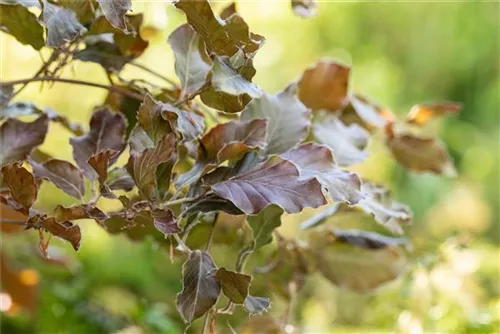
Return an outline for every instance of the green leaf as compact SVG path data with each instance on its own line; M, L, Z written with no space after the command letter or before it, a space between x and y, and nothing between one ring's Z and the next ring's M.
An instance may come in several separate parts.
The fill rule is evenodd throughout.
M252 278L251 276L240 273L229 271L222 267L218 269L215 275L215 279L219 282L225 295L233 302L237 304L243 304L243 303L248 295L250 285Z
M357 124L352 124L347 126L335 117L327 116L324 120L317 122L313 125L313 135L319 143L324 144L332 150L335 161L339 166L345 167L363 162L368 156L366 149L369 138L369 133Z
M32 150L43 143L47 133L49 120L46 116L42 116L33 122L29 123L22 122L15 119L9 119L0 126L0 158L1 166L14 162L26 159Z
M325 109L329 111L336 111L341 109L347 104L348 88L348 84L350 72L350 67L341 64L334 61L323 60L315 64L314 67L307 69L303 74L298 83L298 92L300 100L308 107L314 110L318 110Z
M149 200L154 200L158 198L157 180L156 175L159 165L167 163L173 165L176 160L176 142L174 134L168 134L163 137L154 148L148 148L141 152L132 152L126 166L128 172L134 181L138 188L141 196ZM170 178L170 175L164 176Z
M195 320L199 318L209 311L216 302L219 296L221 288L214 276L217 268L214 263L210 255L206 252L202 252L198 250L194 250L190 255L188 260L183 264L182 271L182 275L183 289L177 296L176 302L177 308L185 323L190 324Z
M32 174L19 163L15 163L4 166L2 169L3 182L9 189L13 200L20 204L22 208L20 212L27 215L29 214L29 210L37 198L38 191L38 187Z
M355 204L359 202L362 197L360 192L361 182L357 174L342 170L335 165L331 150L328 147L319 145L313 143L309 143L293 149L279 156L293 163L298 168L303 179L315 178L326 188L328 192L335 201L346 202L350 204Z
M83 175L81 171L70 163L62 160L53 159L41 164L39 164L33 161L30 161L34 173L36 177L48 180L54 184L57 187L69 195L81 200L85 194L85 185Z
M39 20L47 29L47 36L46 45L52 47L62 47L67 42L73 41L77 37L87 32L87 30L78 20L75 12L69 9L55 5L45 0L41 0L43 8Z
M27 45L31 45L34 49L39 50L45 45L43 34L43 28L39 23L35 15L29 11L29 9L20 4L11 4L13 5L0 4L0 11L3 15L0 15L0 26L2 30L12 35L21 43Z
M266 209L255 215L248 216L247 221L253 232L254 249L256 250L272 242L273 231L281 225L281 217L284 212L282 208L276 205L269 205Z
M226 199L232 202L241 210L247 214L255 214L259 213L271 204L276 204L283 208L286 213L296 213L307 207L315 208L327 203L321 191L321 186L316 179L304 180L300 180L299 172L293 164L287 161L268 161L248 171L240 174L224 182L213 185L212 189L217 195Z
M266 136L267 148L266 152L269 154L279 154L285 152L299 143L307 136L310 123L310 112L296 96L293 86L276 95L263 94L262 97L253 99L244 110L241 116L242 120L259 119L267 119L267 125Z

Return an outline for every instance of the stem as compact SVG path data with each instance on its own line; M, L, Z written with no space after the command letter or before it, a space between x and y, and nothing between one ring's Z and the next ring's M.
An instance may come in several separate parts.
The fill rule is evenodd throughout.
M238 272L242 272L244 268L249 255L250 255L254 252L254 248L253 243L252 245L243 249L239 254L236 264L236 271Z
M178 235L179 234L173 234L174 237L179 245L182 249L182 251L187 252L189 255L192 251L191 250Z
M52 77L36 77L34 78L17 80L5 82L0 82L0 87L11 86L21 84L28 84L32 82L46 82L60 82L64 83L81 85L99 88L105 89L137 100L139 101L143 101L143 96L139 94L129 91L120 87L104 85L85 81L71 79L67 79Z
M212 226L210 232L209 238L206 245L205 250L206 251L208 252L209 250L213 239L215 227L219 216L219 212L217 212L214 216L213 223L212 221Z
M187 198L183 198L175 200L170 201L163 204L164 206L168 206L167 207L176 205L191 201L195 200L194 198L186 197Z
M171 84L175 87L177 87L177 83L173 80L158 73L154 71L143 65L133 62L129 62L128 64L130 65L141 69Z
M15 220L3 218L0 221L3 224L20 225L24 226L26 225L26 221Z

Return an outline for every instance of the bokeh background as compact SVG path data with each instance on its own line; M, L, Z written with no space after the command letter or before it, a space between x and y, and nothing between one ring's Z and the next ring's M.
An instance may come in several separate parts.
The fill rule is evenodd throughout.
M353 66L351 88L390 108L402 118L413 104L438 100L461 101L466 106L460 114L435 122L428 131L441 137L448 146L460 176L453 179L423 174L411 174L396 165L383 145L373 140L370 159L355 169L369 179L387 184L394 192L397 199L412 206L416 223L406 231L414 246L410 272L398 281L372 294L362 295L338 290L319 277L313 277L307 286L308 299L295 313L297 330L311 333L419 333L424 332L457 333L500 333L499 124L500 6L498 2L319 2L317 17L303 20L293 14L288 1L238 1L238 9L253 31L266 37L266 43L256 56L256 83L270 92L277 92L301 75L303 69L324 57L334 58ZM54 261L47 261L38 256L36 232L2 234L2 248L21 283L15 303L7 303L10 296L1 295L2 333L180 333L183 328L172 301L180 290L180 262L171 264L167 252L150 240L132 242L122 236L110 236L92 222L80 221L84 234L80 251L76 253L60 241L52 241ZM169 77L175 77L173 55L166 42L169 33L185 21L184 15L167 3L159 1L135 1L134 12L144 12L147 29L142 33L152 44L138 61ZM49 107L86 125L92 109L103 102L108 92L99 89L55 83L42 85L32 83L15 99L33 102L42 107ZM42 64L39 55L29 47L23 46L6 34L1 34L1 81L29 78ZM71 160L69 133L53 124L43 150L58 158ZM77 62L64 70L64 77L107 83L106 75L97 64ZM50 209L61 203L69 206L74 202L55 187L45 182L37 206ZM123 73L125 78L143 78L162 85L158 79L136 68L126 67ZM294 234L296 224L311 214L287 217L282 233ZM275 302L275 313L280 311L279 298L266 291ZM230 255L221 249L214 259ZM225 2L214 2L214 8L223 8Z

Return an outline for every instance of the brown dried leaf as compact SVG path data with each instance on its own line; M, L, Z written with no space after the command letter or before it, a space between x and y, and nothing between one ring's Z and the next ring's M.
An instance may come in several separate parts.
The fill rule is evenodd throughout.
M441 102L422 104L414 105L411 109L407 116L406 121L408 123L420 126L423 126L436 117L444 116L450 114L454 114L459 113L463 107L462 103L445 101L446 102Z
M81 232L79 226L75 225L68 221L62 222L61 223L57 222L55 218L51 217L40 220L40 227L46 230L53 235L62 239L69 242L73 247L76 252L80 246L81 236Z
M84 204L70 207L63 207L62 205L58 205L54 210L52 214L57 222L69 221L83 219L93 219L102 225L105 220L109 219L109 216L98 208L92 205Z
M15 163L4 166L2 169L3 182L10 190L13 201L14 200L22 206L21 212L27 215L30 208L36 200L38 192L38 188L36 183L32 174L19 163Z
M323 60L319 62L313 67L306 70L303 74L298 83L298 95L301 101L308 107L314 110L325 109L331 111L336 111L342 109L347 103L348 87L348 83L350 71L350 67L341 64L334 61Z

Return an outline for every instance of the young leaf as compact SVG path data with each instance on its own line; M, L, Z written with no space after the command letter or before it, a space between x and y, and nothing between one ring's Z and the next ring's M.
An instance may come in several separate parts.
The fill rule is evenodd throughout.
M211 68L211 61L205 50L205 45L199 36L189 24L184 24L177 28L168 38L168 42L174 53L175 57L175 71L181 82L181 91L184 96L190 96L200 90L205 84L207 75Z
M298 83L298 95L301 101L308 107L314 110L325 109L331 111L336 111L344 107L347 103L348 83L350 71L350 67L338 63L333 61L328 61L324 60L319 62L313 67L306 70L303 74Z
M270 95L266 93L261 97L253 99L244 110L241 116L241 120L260 119L267 119L267 127L266 136L267 148L266 152L269 154L279 154L285 152L303 140L307 135L310 122L310 112L296 96L294 87L290 87L276 95Z
M346 202L350 204L356 204L362 197L360 193L361 182L357 174L339 169L335 164L331 151L328 147L319 145L313 143L309 143L293 149L279 156L293 163L299 170L302 179L307 179L314 177L326 188L335 201Z
M75 13L71 10L51 3L46 0L41 0L43 8L39 20L47 29L47 36L46 45L52 47L62 47L67 41L72 41L77 37L87 32L87 30L78 20Z
M388 138L386 142L394 157L402 166L412 171L419 172L429 172L446 175L451 177L456 175L456 171L446 148L444 144L436 138L423 137L418 137L411 134L398 134Z
M69 195L81 200L85 194L85 185L82 172L70 163L62 160L53 159L41 164L39 164L33 161L30 161L34 173L36 177L48 180L51 182L57 187Z
M173 165L176 159L176 143L175 136L171 134L166 135L160 140L155 148L148 148L141 152L132 152L126 166L128 172L137 186L141 195L148 200L152 200L158 198L157 189L156 173L159 166L166 163ZM170 174L166 177L170 178Z
M15 37L20 43L27 45L31 45L34 49L39 50L45 45L43 34L43 28L39 23L35 15L29 11L26 7L21 4L0 4L0 11L3 15L0 15L0 26L4 32L8 33Z
M295 213L299 212L306 207L311 207L315 208L327 203L321 191L321 186L316 179L304 180L300 180L299 172L293 164L287 161L280 161L276 163L269 161L251 170L240 174L224 182L216 184L212 186L213 191L219 196L224 198L232 202L241 210L247 214L255 214L259 213L271 204L276 204L283 208L286 213Z
M371 291L395 279L404 273L407 267L407 260L403 251L396 246L401 242L394 242L391 238L379 236L373 233L354 236L347 237L346 233L338 232L339 238L333 231L319 231L313 234L309 244L311 245L313 257L317 261L318 269L323 276L339 287L362 293Z
M48 129L48 119L46 116L42 116L33 122L29 123L22 122L15 119L9 119L0 126L0 158L1 166L17 161L24 160L33 149L43 143Z
M38 188L36 183L32 174L19 163L14 163L4 166L2 169L3 183L10 189L11 195L13 200L20 204L22 208L21 212L27 215L30 208L36 200L38 192Z
M427 124L431 120L436 117L445 116L443 115L459 113L463 107L461 103L444 101L446 102L442 102L414 105L407 116L406 121L408 123L420 126Z
M263 312L267 312L271 306L271 302L270 302L269 298L260 297L256 297L248 295L245 299L244 304L244 308L250 315L259 314L259 315L263 313Z
M364 150L368 146L369 133L358 125L354 124L347 126L338 119L334 117L326 117L326 119L313 125L313 134L317 141L327 146L332 150L335 161L338 165L343 167L363 162L368 157L368 153Z
M221 288L219 283L214 276L217 268L214 263L210 255L206 252L202 252L198 250L194 250L190 255L188 260L183 264L182 271L182 275L183 289L177 296L176 302L177 308L186 324L190 324L195 320L205 314L216 302L219 296Z
M393 233L400 234L404 234L401 225L408 225L412 223L412 213L409 207L393 200L390 191L384 187L367 181L363 181L361 189L364 198L359 202L357 206L367 213L373 215L374 219Z
M128 11L132 9L132 5L131 0L111 0L113 1L105 0L97 0L98 4L99 3L106 18L112 26L127 32L127 23L125 15Z
M272 242L272 236L275 229L281 226L281 217L284 212L282 208L276 205L271 205L262 211L257 215L252 215L247 217L248 224L251 228L253 233L254 249L256 250Z
M229 271L222 267L218 269L215 275L215 279L219 282L222 288L223 293L233 302L237 304L243 304L248 295L250 285L252 278L251 276L240 273Z
M315 0L291 0L291 3L294 14L303 18L307 18L312 17L316 15L316 10L317 4Z
M90 123L90 130L86 135L70 139L70 143L73 148L73 156L77 164L83 171L85 176L91 180L95 180L97 176L92 166L88 164L89 158L96 154L106 150L113 150L121 153L125 147L125 140L124 138L126 125L123 115L112 112L107 108L102 108L93 113ZM110 164L113 164L118 158L119 154L110 159Z
M155 209L151 211L151 215L153 219L155 228L166 236L173 234L176 234L182 232L182 229L178 226L173 213L169 210Z
M105 220L109 219L109 216L98 208L91 205L83 204L75 206L67 207L63 207L62 205L58 205L54 210L52 214L57 222L69 221L83 219L95 219L98 223L103 224Z

